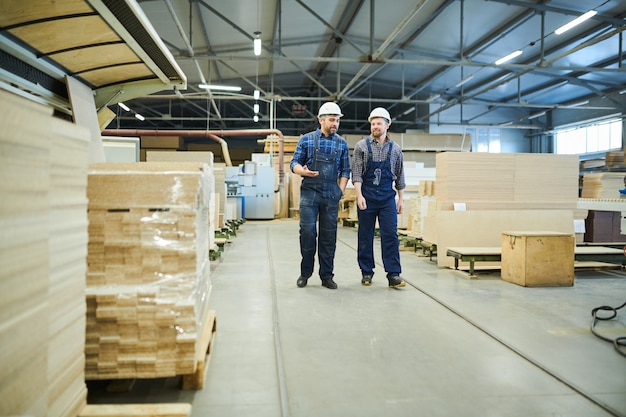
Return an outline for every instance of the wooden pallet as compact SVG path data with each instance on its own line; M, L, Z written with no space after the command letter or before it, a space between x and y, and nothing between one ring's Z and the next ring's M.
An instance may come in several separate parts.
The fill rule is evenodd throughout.
M201 342L201 347L198 352L196 372L192 374L182 375L182 389L187 390L198 390L204 388L204 383L215 341L216 331L216 315L215 310L208 310Z
M77 417L147 417L151 416L158 417L188 417L191 413L191 404L185 403L164 403L160 404L116 404L86 405L80 412Z
M342 225L348 227L355 227L358 222L358 219L348 218L342 218L341 221L342 221Z

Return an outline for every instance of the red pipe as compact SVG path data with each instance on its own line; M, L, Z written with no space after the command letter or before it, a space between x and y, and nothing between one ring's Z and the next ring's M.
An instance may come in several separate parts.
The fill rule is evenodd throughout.
M104 136L160 136L176 136L199 137L206 137L215 140L219 143L219 136L244 136L267 135L274 134L278 136L279 148L279 184L284 184L284 140L282 132L276 129L231 130L152 130L130 129L106 129L100 133Z

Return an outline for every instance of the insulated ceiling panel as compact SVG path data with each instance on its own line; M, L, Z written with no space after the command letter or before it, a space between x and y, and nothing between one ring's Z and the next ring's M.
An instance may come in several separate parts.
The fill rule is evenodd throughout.
M5 0L0 3L0 47L14 60L3 60L0 73L6 84L41 97L54 96L57 107L68 98L59 88L45 92L46 86L63 81L65 74L75 78L94 89L96 104L100 106L173 88L186 89L186 77L158 36L135 1L89 0L33 0L29 1ZM32 77L35 71L39 77L51 77L51 82L42 83Z

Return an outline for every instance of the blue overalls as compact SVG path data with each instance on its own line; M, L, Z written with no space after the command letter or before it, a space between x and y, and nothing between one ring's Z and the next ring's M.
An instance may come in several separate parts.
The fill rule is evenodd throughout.
M312 275L315 261L317 230L316 223L319 217L319 237L317 241L317 246L319 266L319 275L322 280L334 279L334 259L336 243L339 201L342 195L342 191L338 184L337 154L340 152L336 135L334 141L334 152L329 154L320 152L319 143L319 138L316 134L314 145L315 149L310 170L319 171L319 175L314 177L303 177L300 193L300 245L302 258L301 265L301 276L308 277Z
M383 161L375 162L373 158L371 143L369 137L366 141L368 150L368 157L362 184L361 191L367 206L365 210L358 210L358 263L363 275L373 275L373 270L375 266L373 247L376 221L378 217L381 242L382 260L388 278L392 276L400 276L401 270L397 231L397 211L395 199L396 192L393 188L393 175L391 169L391 153L393 142L390 140L383 145L383 156L385 147L387 147L387 153Z

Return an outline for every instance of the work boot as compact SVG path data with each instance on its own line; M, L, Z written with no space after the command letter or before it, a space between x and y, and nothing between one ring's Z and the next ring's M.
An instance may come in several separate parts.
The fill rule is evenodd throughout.
M390 288L397 288L404 287L406 284L404 280L403 280L398 276L393 276L388 278Z
M323 280L322 281L322 286L323 286L330 289L337 289L338 287L337 285L332 278L331 279Z
M309 278L311 277L305 277L301 275L297 280L297 286L301 288L306 286Z

